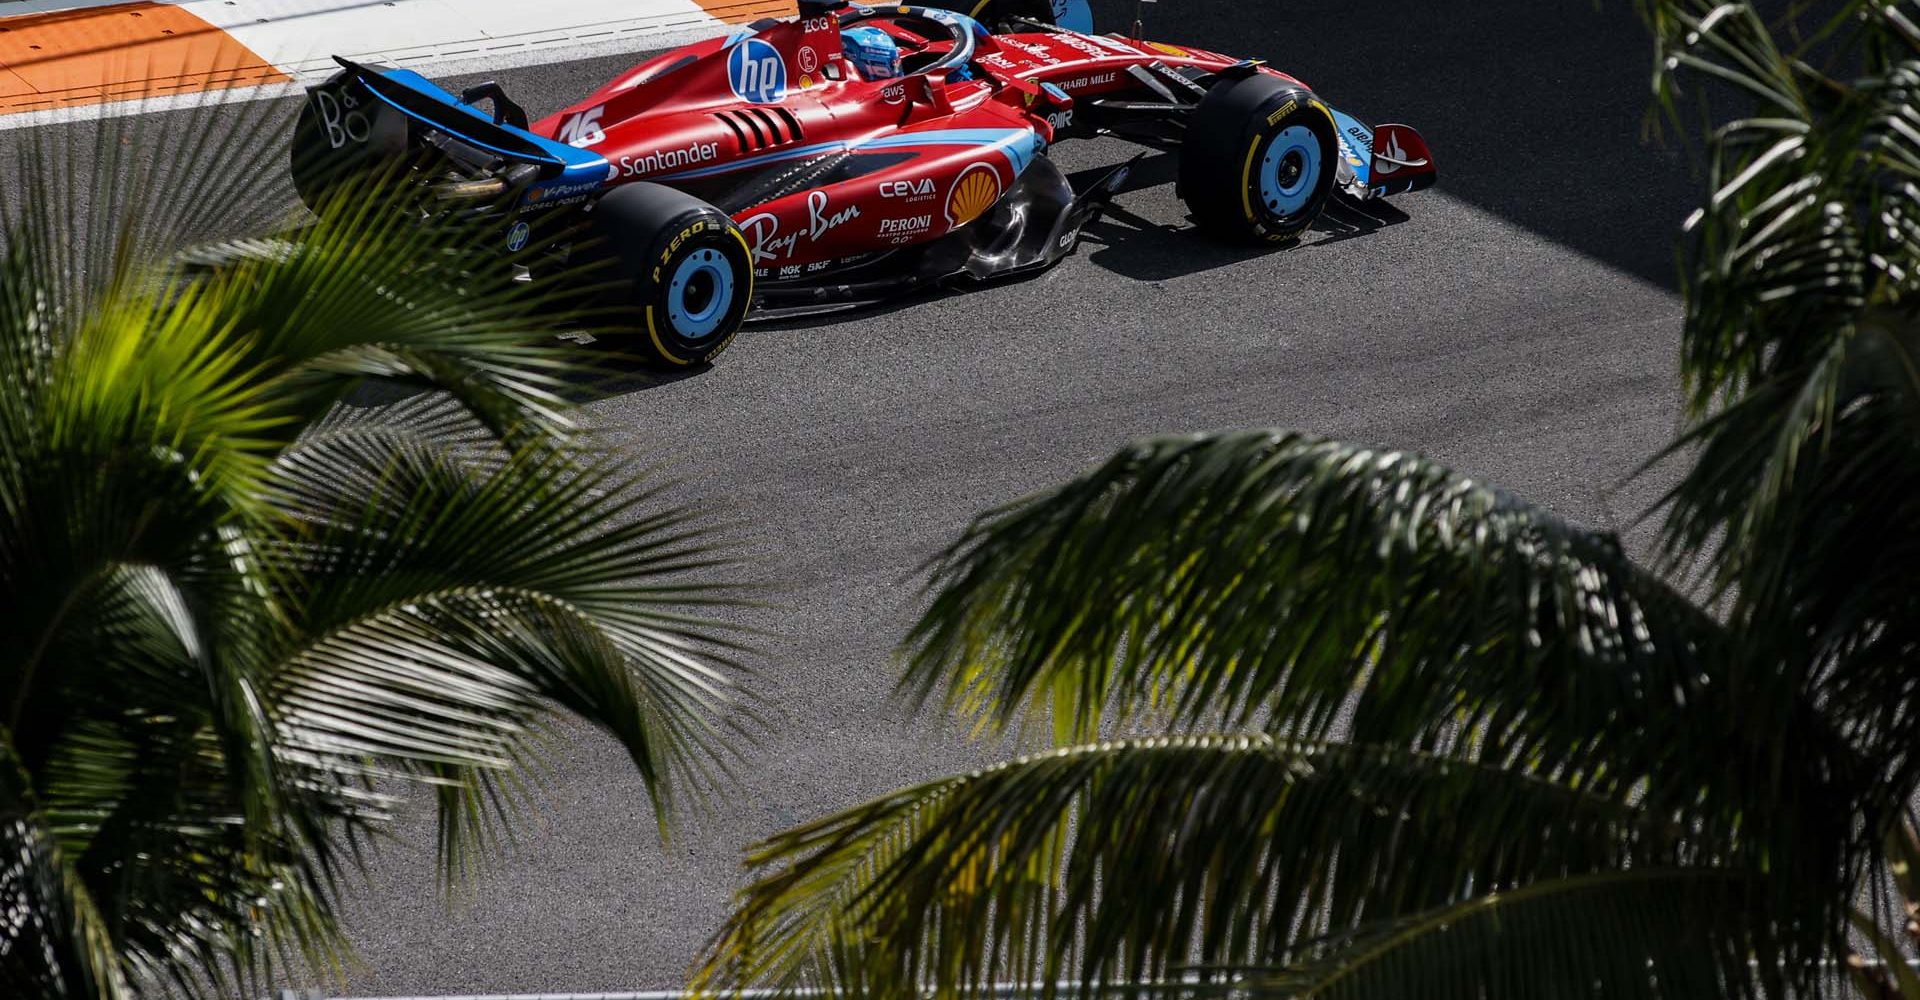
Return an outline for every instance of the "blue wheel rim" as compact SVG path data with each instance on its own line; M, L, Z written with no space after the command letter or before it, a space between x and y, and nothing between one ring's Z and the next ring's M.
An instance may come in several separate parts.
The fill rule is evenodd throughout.
M1304 125L1294 125L1280 131L1267 146L1262 156L1258 174L1260 200L1270 213L1283 218L1294 215L1306 207L1316 189L1322 168L1320 143L1312 130Z
M726 316L733 299L734 271L724 254L712 249L699 249L682 260L673 273L666 295L667 312L675 330L687 339L698 339L713 334Z

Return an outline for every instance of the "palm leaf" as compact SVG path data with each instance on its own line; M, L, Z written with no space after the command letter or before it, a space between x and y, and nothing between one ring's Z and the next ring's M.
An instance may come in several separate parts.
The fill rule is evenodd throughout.
M1357 743L1473 744L1493 759L1522 748L1574 770L1630 744L1657 755L1678 748L1648 735L1701 693L1700 679L1724 648L1720 626L1628 559L1611 536L1586 532L1415 455L1369 449L1292 433L1260 431L1147 440L1057 490L982 517L930 567L932 603L908 639L907 689L922 699L945 686L949 702L1000 725L1051 707L1062 738L1092 734L1105 719L1155 711L1182 725L1264 726L1310 739L1344 720Z
M1694 853L1685 829L1627 802L1560 783L1547 776L1392 749L1285 741L1263 736L1207 736L1119 742L1065 749L904 790L785 833L751 850L749 863L759 874L715 944L698 985L704 989L815 984L859 995L979 996L1004 983L1078 981L1085 989L1166 980L1187 965L1240 966L1270 962L1306 941L1545 878L1604 871L1629 863L1673 863Z
M1759 102L1752 117L1729 123L1712 136L1711 201L1689 222L1687 310L1681 355L1695 426L1659 458L1690 457L1691 466L1664 500L1663 558L1671 569L1705 569L1715 593L1725 598L1740 660L1761 664L1824 705L1865 769L1867 828L1901 808L1920 768L1911 750L1920 734L1905 677L1915 636L1918 551L1909 533L1883 530L1913 520L1920 470L1920 320L1914 305L1920 279L1920 38L1915 3L1844 3L1806 45L1782 48L1750 5L1669 0L1648 6L1667 59L1657 83L1669 98L1695 72L1738 82ZM1839 80L1813 66L1820 46L1851 56L1853 79Z
M192 996L254 991L288 968L337 968L344 957L337 900L403 790L423 786L441 806L443 859L454 873L517 819L517 769L539 753L533 736L558 710L586 718L628 747L665 826L672 790L718 766L745 721L734 712L737 639L709 613L738 594L713 580L730 564L703 521L662 501L662 485L592 453L564 387L571 363L549 334L578 313L482 266L472 225L420 223L379 190L339 192L354 208L301 219L280 172L270 104L209 130L62 130L77 146L34 149L21 174L30 196L0 208L0 519L0 734L11 740L37 811L9 835L35 864L6 874L7 897L44 915L31 947L99 959L101 980ZM343 409L338 404L367 380L405 382L422 394L396 407ZM32 992L103 996L68 959ZM271 241L252 238L298 217L305 228ZM84 925L89 899L112 919Z
M64 863L61 849L37 812L25 774L10 746L0 739L0 853L6 860L0 863L0 986L11 996L74 997L89 1000L122 1000L133 996L104 923L89 892Z
M1237 993L1305 1000L1352 1000L1415 995L1436 1000L1553 1000L1557 998L1646 998L1787 996L1789 985L1806 990L1812 967L1784 970L1788 979L1771 973L1781 965L1772 929L1754 914L1764 906L1753 879L1714 869L1658 867L1576 875L1538 882L1507 892L1493 892L1356 933L1319 941L1292 968L1253 979Z

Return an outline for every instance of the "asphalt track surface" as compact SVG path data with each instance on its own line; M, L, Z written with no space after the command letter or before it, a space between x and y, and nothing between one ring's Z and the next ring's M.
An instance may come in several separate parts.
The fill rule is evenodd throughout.
M891 700L891 649L913 617L911 571L978 511L1062 480L1135 436L1241 426L1284 426L1428 454L1585 524L1626 530L1658 485L1627 477L1676 429L1674 233L1700 190L1678 150L1641 141L1651 49L1627 0L1509 0L1358 5L1331 0L1253 3L1171 0L1147 6L1149 36L1269 59L1357 116L1421 127L1442 169L1437 190L1397 200L1386 226L1328 224L1299 247L1266 253L1220 248L1194 233L1172 191L1172 160L1152 158L1075 255L1037 279L804 323L748 327L718 366L687 379L615 378L592 412L645 455L677 462L677 498L739 520L754 576L783 585L778 607L742 616L770 633L751 685L771 723L705 814L686 816L665 848L632 767L608 741L572 729L552 748L543 807L521 837L449 904L437 891L427 813L414 814L352 902L351 923L364 961L346 984L311 982L333 994L382 995L676 988L740 882L741 847L757 837L890 789L994 760L1008 748L973 745L940 718L912 718ZM563 105L632 61L623 57L507 71L496 76L536 116ZM1119 161L1126 147L1097 142L1061 145L1054 154L1071 173ZM1103 27L1126 23L1110 6Z

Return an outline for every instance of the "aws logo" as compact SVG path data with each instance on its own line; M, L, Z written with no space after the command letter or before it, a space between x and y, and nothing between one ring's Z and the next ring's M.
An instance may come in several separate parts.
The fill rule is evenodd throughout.
M737 97L751 103L769 104L781 101L785 97L786 77L784 64L777 50L770 44L757 38L746 38L734 47L728 57L729 84Z

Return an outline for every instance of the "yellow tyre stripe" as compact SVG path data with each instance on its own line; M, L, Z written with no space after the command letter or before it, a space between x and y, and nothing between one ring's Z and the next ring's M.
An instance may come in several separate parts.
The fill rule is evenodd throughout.
M729 226L728 230L740 244L745 255L746 266L745 271L746 293L746 300L750 310L755 284L753 249L745 241L743 233L735 226Z
M649 305L644 310L647 321L649 336L659 355L672 364L686 366L693 363L692 359L683 359L673 354L665 345L659 333L656 318L656 307ZM752 251L740 230L730 226L728 231L742 247L748 265L745 271L746 299L750 305L755 281L752 265ZM730 335L726 342L732 341Z
M1258 218L1251 207L1251 169L1255 154L1259 147L1263 136L1257 134L1250 144L1243 167L1241 188L1242 194L1243 212L1248 222L1257 222Z
M690 362L675 355L667 349L660 336L657 328L655 316L656 308L648 305L644 310L647 320L649 335L658 355L665 360L673 364L683 366L690 364Z

